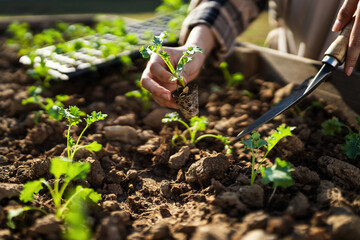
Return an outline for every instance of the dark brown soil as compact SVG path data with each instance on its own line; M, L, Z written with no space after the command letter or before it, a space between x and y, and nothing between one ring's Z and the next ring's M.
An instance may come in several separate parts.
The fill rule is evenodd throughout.
M259 175L254 185L250 186L251 154L240 141L233 145L233 154L226 154L221 143L209 138L203 140L196 146L171 146L171 136L186 130L180 125L175 124L163 125L160 119L171 110L161 108L153 103L149 111L143 111L140 100L125 98L124 93L136 89L134 82L146 64L138 59L136 63L126 74L117 66L101 69L64 82L53 82L51 89L46 93L49 98L59 94L69 94L70 98L65 105L76 105L82 110L88 113L95 110L108 114L106 120L98 122L88 130L83 139L83 144L96 140L104 146L96 155L83 150L76 156L76 160L90 162L92 167L86 181L82 183L102 194L103 200L90 211L95 239L293 239L360 239L359 160L348 160L342 153L341 146L345 132L336 137L324 136L320 130L322 121L335 116L346 123L339 110L334 106L324 104L324 108L311 108L301 117L293 108L258 129L265 138L282 123L295 127L294 135L281 142L266 159L266 165L271 165L277 156L292 163L294 185L286 189L279 188L271 202L267 203L273 189L271 184L264 185ZM16 52L5 47L1 37L0 45L0 239L61 239L62 223L55 219L53 215L45 216L39 212L31 212L16 220L17 229L11 231L6 225L7 210L24 204L17 198L24 183L43 177L50 180L49 166L51 157L62 155L66 142L64 135L66 123L48 119L46 115L41 116L37 125L33 120L36 106L23 106L20 101L27 97L27 88L35 83L27 76L25 67L19 64ZM207 133L221 134L232 139L251 122L272 107L274 96L281 95L281 85L256 77L249 79L241 86L226 90L221 71L206 66L198 80L200 113L209 119ZM47 191L41 191L32 205L51 210L52 205ZM313 100L322 101L310 97L298 106L304 110ZM243 88L255 94L253 99L243 94Z

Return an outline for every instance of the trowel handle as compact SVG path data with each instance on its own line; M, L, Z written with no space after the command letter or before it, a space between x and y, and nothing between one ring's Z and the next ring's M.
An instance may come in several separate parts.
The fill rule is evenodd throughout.
M354 24L354 19L346 25L335 40L334 40L325 53L325 56L330 56L335 58L339 61L339 65L341 65L345 61L348 45L351 32L352 28Z

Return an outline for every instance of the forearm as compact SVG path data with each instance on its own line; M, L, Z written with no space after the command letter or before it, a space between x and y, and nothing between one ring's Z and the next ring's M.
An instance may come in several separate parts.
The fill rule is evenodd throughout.
M203 55L205 59L211 52L215 47L216 43L215 37L214 37L210 27L205 24L199 24L192 29L187 40L185 44L185 46L196 46L200 47L203 51Z
M258 15L260 8L257 3L261 0L231 0L227 1L223 4L217 1L202 0L204 1L198 1L198 4L193 8L188 16L185 20L181 31L180 40L180 44L185 44L190 36L190 34L197 26L202 24L208 26L214 39L214 55L218 63L220 61L230 52L234 45L236 37L243 31L254 18Z

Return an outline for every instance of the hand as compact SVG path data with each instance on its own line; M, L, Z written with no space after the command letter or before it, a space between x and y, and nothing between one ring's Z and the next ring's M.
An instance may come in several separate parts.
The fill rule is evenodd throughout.
M195 79L204 63L206 58L215 46L215 39L209 27L203 23L194 27L191 31L185 45L183 46L173 48L165 47L163 48L170 56L170 60L173 66L176 66L183 53L188 47L193 46L193 47L198 46L203 50L204 54L197 53L193 56L193 60L189 63L185 65L183 76L185 84L186 84ZM178 107L171 95L172 91L176 90L176 82L170 81L172 75L165 63L157 54L152 54L152 55L141 77L141 85L151 93L152 97L159 105L177 109Z
M355 19L353 27L351 33L348 46L347 57L346 56L344 71L349 76L351 75L355 66L360 53L360 0L348 0L344 2L344 3L338 13L337 18L332 28L332 31L337 32L342 30L351 20L355 14Z
M152 97L160 106L164 106L172 108L179 108L170 94L176 89L176 82L170 80L172 75L162 58L156 54L152 54L152 55L143 73L141 79L141 85L151 93ZM201 53L197 53L193 56L193 60L185 66L185 70L183 72L183 76L185 84L186 84L195 79L200 72L202 66L204 62L205 58ZM177 63L183 54L183 52L187 50L188 46L181 46L173 48L168 47L164 47L164 50L170 57L171 64L176 68Z

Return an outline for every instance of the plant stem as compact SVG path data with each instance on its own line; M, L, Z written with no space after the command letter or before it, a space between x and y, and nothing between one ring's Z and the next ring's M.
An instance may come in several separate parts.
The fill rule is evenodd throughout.
M269 198L268 202L268 206L269 205L272 199L273 198L276 191L277 187L274 187L273 191Z
M75 154L76 151L78 150L77 147L82 136L86 130L90 125L88 123L85 128L83 130L79 136L75 145L74 148L73 152L70 159L73 160L73 158Z
M251 180L250 185L253 185L254 182L256 177L255 170L255 163L257 152L258 151L254 152L252 148L251 152L252 150L252 163L251 176Z
M63 213L66 209L67 207L70 203L75 197L77 195L84 190L82 189L79 191L74 193L66 202L61 208L62 209L59 209L58 213L59 217L63 215Z
M69 125L66 138L67 138L67 154L70 159L71 153L72 155L71 150L72 152L70 145L70 134L71 126L69 123Z

